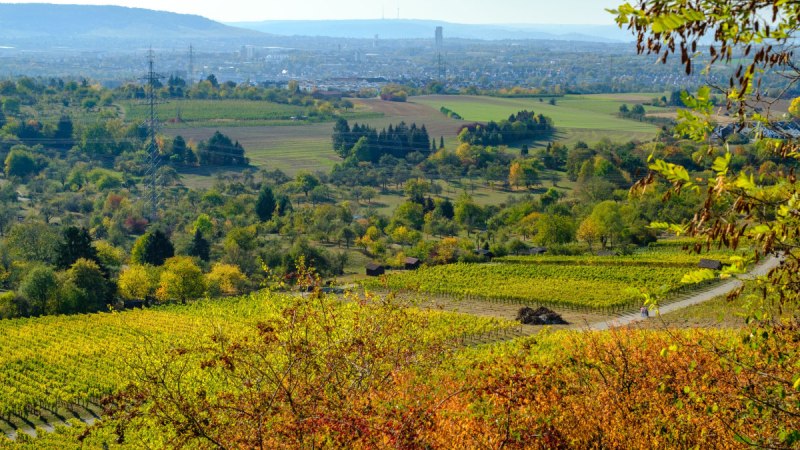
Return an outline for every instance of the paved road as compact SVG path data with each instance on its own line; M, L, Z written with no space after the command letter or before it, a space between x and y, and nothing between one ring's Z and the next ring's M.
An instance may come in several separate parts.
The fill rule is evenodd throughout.
M742 285L742 281L738 279L731 279L720 284L709 290L694 294L684 299L670 303L659 308L659 313L664 314L708 301L714 298L726 295ZM610 320L594 323L589 325L588 330L606 330L610 328L625 326L638 321L647 320L641 316L639 312L625 314ZM763 261L743 278L749 279L765 275L771 270L780 264L780 258L772 256Z

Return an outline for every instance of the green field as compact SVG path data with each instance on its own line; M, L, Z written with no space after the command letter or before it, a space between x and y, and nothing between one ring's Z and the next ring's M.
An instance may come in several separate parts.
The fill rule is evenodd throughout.
M456 112L468 121L498 121L521 110L530 110L552 118L555 124L557 131L552 140L569 143L582 140L590 144L607 137L613 141L627 141L633 139L647 140L652 139L658 130L657 126L649 123L619 118L617 114L621 104L626 103L630 106L635 103L625 97L617 98L609 96L581 95L569 95L556 99L556 105L550 105L547 100L541 101L537 98L502 98L467 96L427 96L412 98L413 103L426 105L436 110L444 106ZM648 112L664 111L663 108L645 107ZM629 97L634 100L639 97Z
M170 127L193 126L212 126L216 124L224 125L233 123L244 124L263 122L290 121L292 117L297 118L306 114L307 108L300 106L287 105L263 101L239 100L172 100L157 104L156 113L161 122ZM149 107L145 102L136 102L130 101L122 104L126 119L135 122L143 122L148 119Z
M332 151L330 138L332 130L332 123L319 123L294 126L247 126L192 128L171 128L164 132L171 136L181 135L188 141L196 143L210 138L215 131L219 131L242 144L252 165L260 169L279 169L292 175L301 170L313 172L318 170L327 171L341 159ZM201 171L192 171L184 175L184 182L191 186L201 185L206 181L213 184L213 180L202 180L212 174Z

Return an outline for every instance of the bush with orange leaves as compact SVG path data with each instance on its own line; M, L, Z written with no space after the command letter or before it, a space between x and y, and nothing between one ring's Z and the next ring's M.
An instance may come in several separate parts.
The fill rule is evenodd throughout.
M464 394L453 398L437 416L436 435L430 437L434 447L467 448L740 448L750 446L769 448L797 448L800 443L800 327L795 324L755 329L738 337L732 332L694 330L681 332L622 330L600 333L573 334L565 339L561 358L538 363L528 356L537 348L530 340L510 352L485 358L467 371L466 378L474 383Z

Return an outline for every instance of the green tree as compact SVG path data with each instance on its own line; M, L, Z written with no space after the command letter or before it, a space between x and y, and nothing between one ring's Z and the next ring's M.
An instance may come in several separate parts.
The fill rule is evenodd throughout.
M82 258L99 262L97 252L92 243L92 239L87 229L71 226L64 229L62 233L62 239L58 244L56 250L56 265L61 269L66 269L73 265L75 261Z
M482 208L474 202L470 196L466 194L462 194L455 204L455 209L454 216L455 220L467 230L468 235L476 228L480 227L484 222L484 212Z
M575 237L575 226L572 218L563 215L551 214L545 214L537 221L536 228L537 228L536 241L542 245L563 244L568 243L573 241Z
M200 229L196 229L191 242L187 253L190 256L196 257L203 261L208 262L210 258L210 243L204 238L202 233Z
M71 118L67 115L62 115L58 122L53 136L55 143L54 145L62 149L70 149L74 144L74 127Z
M600 203L595 206L590 216L591 220L599 226L600 240L603 247L611 246L614 242L615 237L619 236L624 229L624 225L619 204L614 201L608 200Z
M208 214L201 213L193 223L191 231L195 232L199 231L203 234L211 234L214 228L214 224L211 218Z
M319 179L313 175L307 172L301 172L297 174L295 181L298 187L305 195L307 197L310 191L320 184Z
M156 230L151 232L147 232L136 240L131 252L131 256L132 262L139 264L149 264L155 266L162 266L167 258L174 256L174 247L167 235L160 230Z
M271 188L265 185L260 192L255 207L255 211L260 220L263 222L269 221L275 212L277 205L275 197Z
M76 289L75 308L77 312L94 312L102 310L111 302L113 293L112 286L106 279L101 269L95 261L84 259L78 259L66 272L66 282L72 285Z
M36 162L32 154L26 146L14 146L6 157L4 163L4 170L6 175L10 177L18 177L23 178L36 172L37 168Z
M27 222L15 224L10 230L6 238L6 243L12 257L16 259L30 261L37 261L47 263L53 263L55 260L58 237L54 230L49 226L41 222Z
M19 287L19 292L30 302L33 307L32 314L45 314L59 312L54 310L50 305L55 299L54 297L58 287L58 282L55 272L50 268L46 266L37 266L28 272L22 280Z

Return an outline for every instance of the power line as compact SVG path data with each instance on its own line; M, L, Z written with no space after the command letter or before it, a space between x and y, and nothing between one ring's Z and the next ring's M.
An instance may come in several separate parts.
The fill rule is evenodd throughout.
M146 77L149 114L147 123L149 140L148 151L150 159L146 175L149 179L149 198L151 205L151 213L150 222L153 223L158 219L158 200L159 196L158 187L158 172L160 156L156 140L157 119L155 107L156 103L156 94L157 84L160 84L159 79L164 77L155 73L154 66L154 53L152 49L148 51L148 66L149 70Z

